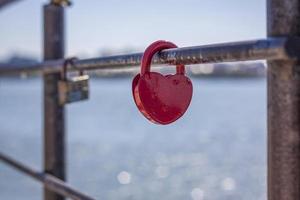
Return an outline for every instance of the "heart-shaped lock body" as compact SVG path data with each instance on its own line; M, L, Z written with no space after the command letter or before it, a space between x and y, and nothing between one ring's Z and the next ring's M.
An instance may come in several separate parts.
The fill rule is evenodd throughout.
M141 73L134 78L132 84L132 89L134 100L138 108L145 117L151 121L158 124L169 124L180 118L186 111L191 101L193 89L191 80L185 76L185 65L176 65L176 74L172 75L165 75L155 72L150 72L151 61L154 54L164 49L174 48L178 47L174 44L166 41L158 41L151 44L144 52L142 60Z

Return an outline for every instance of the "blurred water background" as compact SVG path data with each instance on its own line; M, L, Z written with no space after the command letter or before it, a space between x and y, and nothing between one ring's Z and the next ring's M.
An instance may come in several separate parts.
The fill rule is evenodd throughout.
M266 82L265 78L193 78L194 94L191 105L184 117L172 125L160 126L152 124L143 118L134 105L131 94L131 78L100 79L94 78L91 82L91 97L88 101L67 105L67 178L69 183L98 199L151 200L155 199L176 200L188 199L197 200L225 200L229 199L250 200L266 200ZM42 170L42 80L38 78L25 79L7 78L1 77L0 82L0 151L12 156L33 167ZM42 188L40 184L1 163L0 164L0 200L37 200L42 198Z

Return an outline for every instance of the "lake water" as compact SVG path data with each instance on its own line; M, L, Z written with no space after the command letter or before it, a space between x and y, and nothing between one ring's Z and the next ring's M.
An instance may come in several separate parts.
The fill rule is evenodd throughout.
M131 94L131 79L91 79L91 100L67 105L67 179L70 184L97 199L154 200L158 199L171 200L220 200L266 200L266 82L265 78L257 79L224 79L220 78L204 79L192 79L194 87L194 93L191 105L184 117L172 125L164 126L155 125L145 120L135 107ZM42 79L30 79L24 80L0 78L0 151L9 155L37 169L42 169ZM0 200L35 200L42 199L41 185L0 162Z

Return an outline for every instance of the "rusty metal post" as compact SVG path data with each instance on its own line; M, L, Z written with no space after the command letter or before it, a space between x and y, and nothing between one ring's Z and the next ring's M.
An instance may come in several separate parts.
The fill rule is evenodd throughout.
M58 103L58 94L57 83L60 78L60 73L44 74L44 167L45 173L53 175L61 180L65 180L65 125L64 106L60 106ZM59 59L64 57L64 8L63 6L51 4L44 6L44 60ZM57 194L44 188L44 200L64 200L63 196Z
M299 60L293 60L286 60L268 61L268 200L300 200L300 64ZM268 18L268 36L300 36L300 0L268 0L267 6L268 10L267 14Z

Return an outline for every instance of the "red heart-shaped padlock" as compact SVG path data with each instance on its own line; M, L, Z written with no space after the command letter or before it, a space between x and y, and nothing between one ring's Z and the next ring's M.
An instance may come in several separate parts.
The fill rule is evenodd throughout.
M168 124L174 122L184 114L190 103L192 96L192 83L189 78L185 76L185 69L184 65L177 65L175 75L168 75L164 76L159 73L150 71L151 60L155 53L164 49L174 48L178 47L174 44L166 41L158 41L151 44L145 51L143 55L141 69L141 73L134 78L132 84L132 89L134 100L138 108L146 118L155 123L162 124Z

